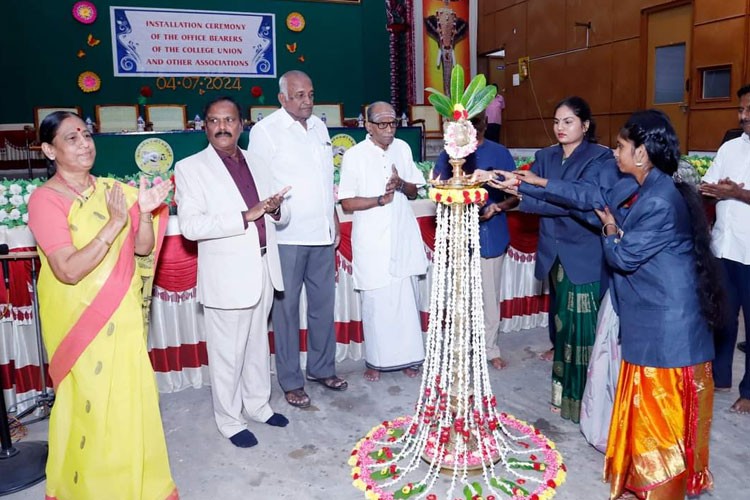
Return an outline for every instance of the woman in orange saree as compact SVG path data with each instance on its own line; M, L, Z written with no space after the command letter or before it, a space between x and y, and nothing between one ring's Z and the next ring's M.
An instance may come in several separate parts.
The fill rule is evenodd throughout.
M709 468L709 439L712 416L713 388L711 361L714 357L713 332L721 321L721 287L718 263L711 253L708 226L700 197L695 187L684 182L676 173L680 155L677 138L669 119L659 110L635 112L619 132L615 156L619 170L635 178L639 186L631 204L618 204L618 184L605 194L604 209L595 211L602 221L603 248L606 260L613 273L614 293L620 316L622 362L612 414L603 477L610 482L610 499L635 498L653 500L680 500L712 488L712 478Z
M92 137L78 115L58 111L46 117L39 129L43 153L56 169L55 175L34 192L29 202L29 224L38 245L42 265L38 283L40 315L56 398L49 424L49 454L47 462L46 499L53 500L114 498L159 500L179 498L171 475L158 403L158 392L147 352L143 313L143 286L152 270L166 224L166 208L162 203L171 188L169 182L146 190L143 179L139 191L111 179L94 178L90 173L96 155Z

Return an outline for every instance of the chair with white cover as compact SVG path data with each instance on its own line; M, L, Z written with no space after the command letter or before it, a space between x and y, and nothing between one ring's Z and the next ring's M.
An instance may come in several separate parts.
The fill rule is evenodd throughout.
M186 105L176 104L147 104L145 107L145 122L150 125L152 131L166 131L185 130L187 127L187 118Z
M435 109L432 105L409 104L409 126L420 126L422 129L422 157L426 158L426 144L428 139L443 139L443 122L442 117Z
M329 127L342 127L344 120L343 106L342 103L316 103L313 107L313 114L322 119L325 113L326 125Z
M251 123L257 123L259 117L261 118L265 117L269 115L280 108L280 106L262 105L254 105L249 107L249 118Z
M139 106L136 104L115 104L111 105L96 105L96 117L97 129L99 133L118 132L133 132L137 131L137 122L139 114Z
M76 114L83 119L82 115L82 111L80 106L38 106L34 108L34 126L35 130L39 130L39 126L46 116L54 112L58 111L62 111L71 112Z

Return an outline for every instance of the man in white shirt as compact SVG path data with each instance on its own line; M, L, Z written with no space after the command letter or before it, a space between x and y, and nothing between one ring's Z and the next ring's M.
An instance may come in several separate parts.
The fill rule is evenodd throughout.
M711 166L705 175L700 190L703 195L717 198L716 219L712 233L712 250L721 261L725 271L725 285L727 293L727 318L721 331L715 337L716 358L712 364L716 391L730 391L732 384L732 364L738 331L738 316L741 308L745 317L745 339L750 333L750 223L750 191L744 187L750 185L750 85L745 85L736 93L740 101L738 115L743 134L738 138L730 140L721 146ZM746 354L744 376L739 386L740 398L731 406L730 411L750 415L750 360Z
M307 295L307 379L318 382L329 389L341 391L347 389L347 382L335 375L334 295L335 289L335 248L338 244L339 230L334 208L332 147L326 125L317 117L312 115L314 92L310 78L302 71L289 71L280 77L278 97L282 107L253 126L250 132L248 150L250 164L268 169L279 186L292 186L287 203L293 215L286 226L277 229L277 237L285 290L275 295L272 311L277 376L289 405L303 408L311 405L310 399L304 389L305 380L300 365L300 324L299 309L301 289L304 282Z
M416 277L427 272L428 263L416 218L408 201L417 197L417 185L424 182L423 176L414 164L410 147L403 141L394 137L398 121L393 106L384 102L376 102L368 106L366 128L369 134L366 139L348 150L343 156L339 195L343 210L354 213L352 236L354 286L360 292L365 343L366 369L363 376L369 381L379 381L380 372L402 370L408 377L416 377L425 355L419 310Z

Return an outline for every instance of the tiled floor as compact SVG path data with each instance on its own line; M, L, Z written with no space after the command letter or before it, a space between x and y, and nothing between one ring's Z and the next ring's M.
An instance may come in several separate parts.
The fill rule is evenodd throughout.
M351 448L369 429L383 420L412 413L420 379L409 379L401 374L385 374L378 383L368 383L362 378L363 362L346 361L339 366L339 374L349 378L349 390L342 393L327 391L317 385L307 387L314 404L307 410L294 409L286 404L274 379L272 400L274 409L287 415L292 423L284 430L255 424L251 427L261 443L252 449L237 449L218 434L213 423L209 388L162 395L162 409L173 474L184 500L282 499L325 500L361 499L363 495L352 487L347 462ZM556 442L568 467L568 478L556 497L562 500L603 500L608 497L608 485L601 483L602 455L586 444L577 426L551 413L548 408L550 363L539 360L536 355L547 348L547 329L537 329L502 336L501 346L510 366L501 372L491 371L492 383L501 408L534 425ZM729 500L750 498L747 470L750 459L750 417L730 413L726 410L737 397L736 389L744 354L737 352L735 363L735 387L732 392L716 394L711 449L711 466L715 479L715 490L701 498ZM7 497L11 500L42 499L44 494L43 483ZM46 421L31 425L28 439L46 439Z

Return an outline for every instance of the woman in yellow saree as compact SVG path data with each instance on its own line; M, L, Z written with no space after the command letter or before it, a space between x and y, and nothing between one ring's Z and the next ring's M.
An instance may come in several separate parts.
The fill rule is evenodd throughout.
M90 173L96 155L92 137L78 115L58 111L48 116L39 127L43 153L56 169L55 175L33 194L29 202L29 225L37 241L42 265L38 284L41 321L56 398L50 421L46 492L47 500L88 499L178 499L178 493L171 476L154 375L148 358L142 310L144 282L148 280L164 233L166 208L162 203L171 188L168 182L147 190L142 180L139 191L110 179L94 178ZM136 255L149 257L137 260Z

